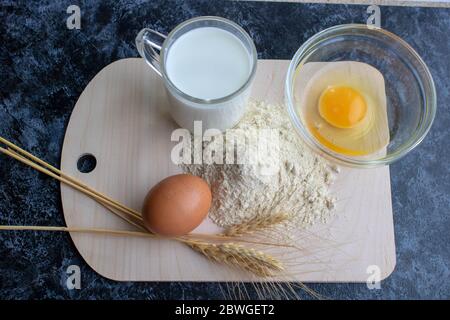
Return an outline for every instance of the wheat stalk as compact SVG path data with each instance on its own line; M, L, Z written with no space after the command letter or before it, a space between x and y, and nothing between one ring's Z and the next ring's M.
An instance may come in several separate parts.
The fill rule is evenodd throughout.
M209 259L216 262L222 263L242 269L260 277L266 277L271 276L276 272L283 271L284 268L281 262L269 255L257 250L232 243L215 244L195 241L187 241L186 244Z
M264 277L270 276L275 271L280 271L284 270L282 265L279 261L268 255L262 252L231 243L212 243L188 239L184 236L171 239L185 243L211 260L235 266L259 276ZM0 147L0 152L5 154L47 175L60 181L89 196L109 209L112 213L116 214L131 224L141 228L142 218L139 213L125 206L64 173L58 169L13 144L0 136L0 143L7 145L7 149ZM0 230L24 230L47 231L80 232L86 232L101 233L117 235L126 235L156 237L155 235L148 233L101 229L36 226L1 226ZM281 215L275 215L269 218L257 218L248 222L230 229L230 234L240 234L247 233L266 228L268 226L284 221L287 216ZM217 240L223 240L228 236L225 234L209 235ZM136 223L129 218L135 219L140 223Z
M183 243L189 246L193 249L201 253L209 259L217 262L224 263L238 267L261 277L266 277L272 275L274 271L280 271L284 270L281 262L262 252L233 243L213 243L194 240L183 238L170 238ZM21 231L25 230L32 231L45 231L68 232L86 233L107 234L114 236L131 236L136 237L161 238L154 234L141 232L91 228L64 227L52 226L10 226L0 225L0 230Z
M224 235L229 236L239 236L252 233L272 227L288 220L289 216L285 213L277 213L272 215L262 216L258 215L248 220L238 224L233 225L229 227L225 230Z

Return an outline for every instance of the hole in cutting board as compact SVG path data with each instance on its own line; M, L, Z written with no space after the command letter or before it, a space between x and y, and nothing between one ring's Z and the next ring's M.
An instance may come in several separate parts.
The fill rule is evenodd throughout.
M97 164L97 161L94 155L90 154L84 154L78 159L77 164L77 168L80 172L84 173L88 173L92 172L95 168Z

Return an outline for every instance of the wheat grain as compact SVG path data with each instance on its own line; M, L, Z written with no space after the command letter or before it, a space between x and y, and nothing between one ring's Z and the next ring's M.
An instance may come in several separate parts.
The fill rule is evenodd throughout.
M194 241L187 241L186 244L209 259L213 261L230 265L247 271L259 277L266 277L274 275L275 272L283 271L284 268L281 262L269 255L257 250L232 243L225 243L217 244Z
M224 235L229 236L240 236L246 234L254 233L254 232L266 229L280 224L288 220L289 216L285 213L279 213L266 216L260 216L258 215L242 223L237 224L231 226L225 230Z

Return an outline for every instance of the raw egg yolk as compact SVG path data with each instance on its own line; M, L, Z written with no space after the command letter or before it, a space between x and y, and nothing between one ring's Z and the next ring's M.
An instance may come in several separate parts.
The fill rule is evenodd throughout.
M338 128L352 128L361 121L365 117L367 110L367 106L364 98L359 92L350 87L344 86L332 86L323 91L319 100L319 115L331 125Z

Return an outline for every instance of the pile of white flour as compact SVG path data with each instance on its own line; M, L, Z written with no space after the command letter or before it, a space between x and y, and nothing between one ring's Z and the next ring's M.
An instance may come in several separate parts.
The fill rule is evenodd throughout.
M279 212L284 212L292 216L292 223L298 227L306 227L317 221L326 222L327 218L331 215L335 200L329 193L328 188L338 170L336 166L331 165L308 149L300 139L291 124L282 106L268 105L264 103L252 101L249 105L247 113L236 127L232 129L234 136L242 135L243 139L253 141L262 129L271 129L272 134L260 139L268 145L270 150L264 154L257 157L251 163L231 164L187 164L181 165L184 171L204 178L210 185L213 197L212 207L210 211L210 218L218 225L224 227L239 223L256 215L268 215ZM218 139L203 143L203 151L213 148L216 142L226 140L223 135ZM254 156L257 151L256 145L250 145L246 151L246 156Z

